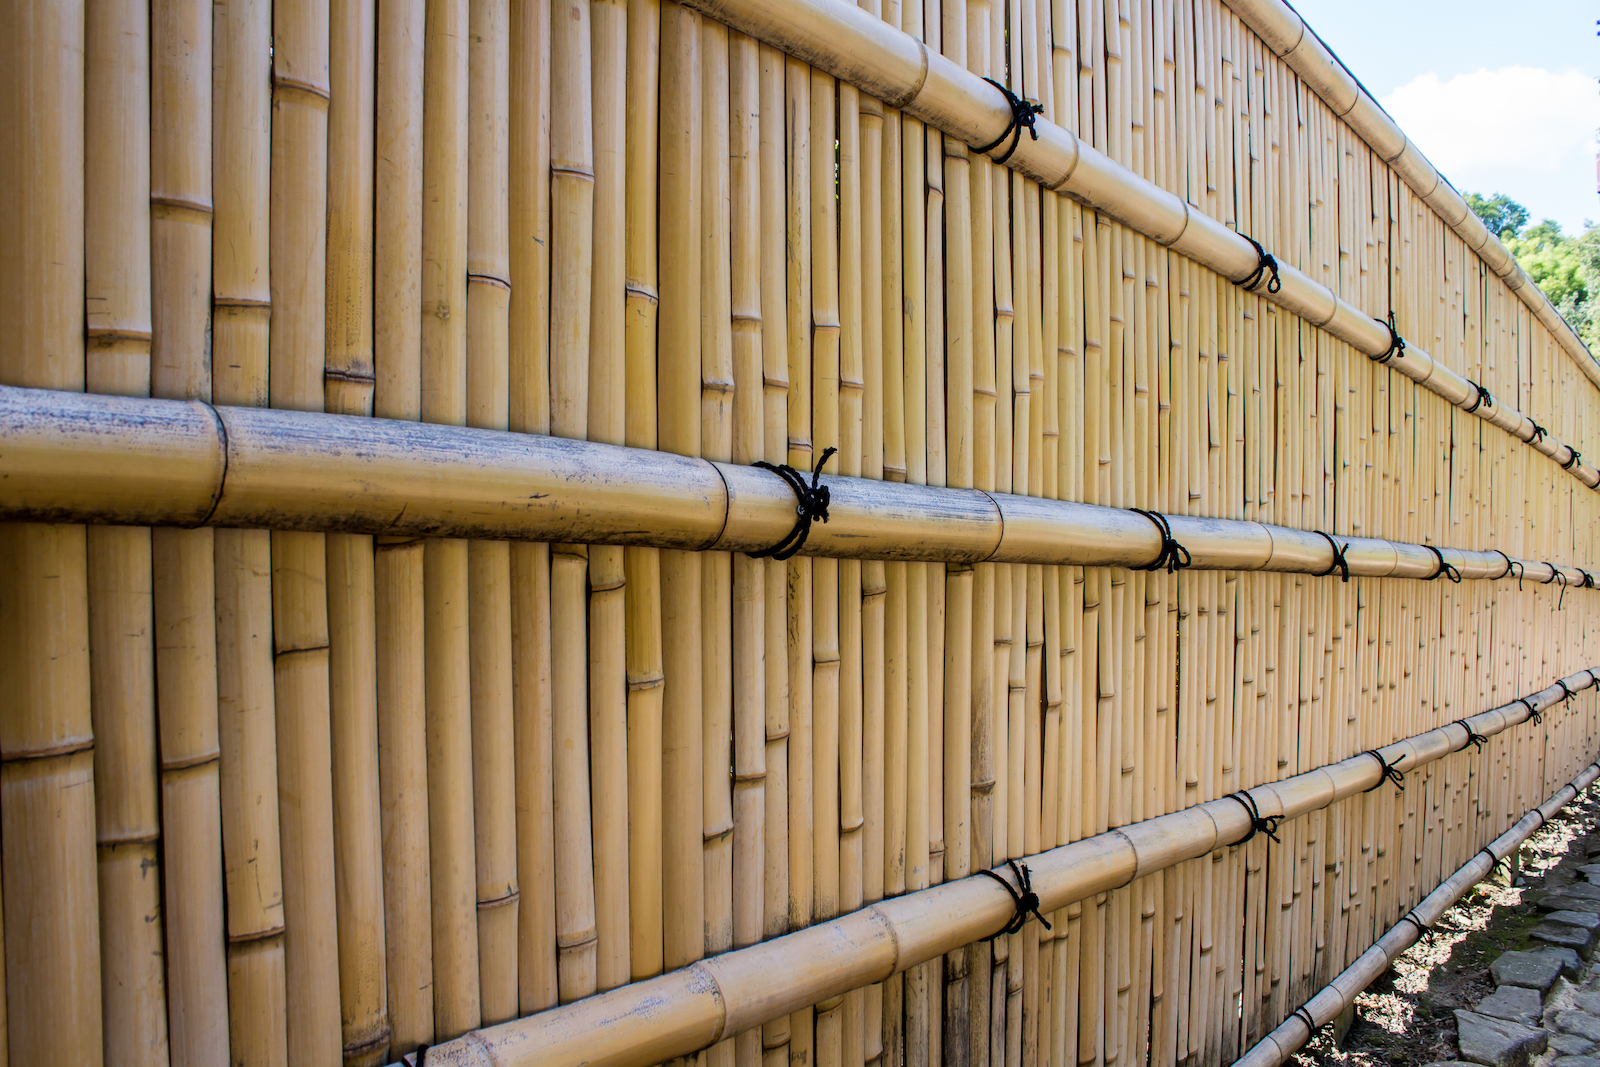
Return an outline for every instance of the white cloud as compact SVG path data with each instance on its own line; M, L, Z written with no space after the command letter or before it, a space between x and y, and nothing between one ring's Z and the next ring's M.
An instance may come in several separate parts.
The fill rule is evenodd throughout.
M1385 96L1380 102L1436 167L1460 189L1484 192L1503 191L1527 204L1536 218L1552 214L1573 230L1581 218L1595 215L1595 131L1600 125L1600 92L1593 78L1574 70L1558 71L1512 66L1494 70L1483 69L1442 79L1435 73L1423 74Z
M1482 69L1441 81L1436 73L1423 74L1392 92L1380 102L1443 174L1484 166L1513 165L1547 173L1558 170L1575 155L1592 157L1594 129L1600 125L1600 97L1595 80L1577 71L1556 72L1513 65L1493 71Z

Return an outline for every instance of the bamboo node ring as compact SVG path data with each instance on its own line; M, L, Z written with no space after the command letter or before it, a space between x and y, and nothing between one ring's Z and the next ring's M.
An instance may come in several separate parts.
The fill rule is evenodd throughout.
M1350 568L1345 554L1350 546L1349 542L1340 547L1332 536L1319 530L1315 531L1328 542L1333 553L1332 561L1326 570L1319 572L1316 576L1331 576L1336 570L1340 572L1343 583L1348 583L1350 579Z
M1387 329L1390 335L1390 346L1383 354L1368 357L1375 362L1387 364L1391 359L1403 357L1406 347L1404 339L1398 333L1394 310L1390 310L1387 320L1374 320Z
M1009 858L1007 864L1015 875L1021 888L1014 887L1000 874L993 870L983 869L976 873L991 878L1005 888L1011 897L1016 910L1004 928L984 941L992 941L1000 936L1018 933L1025 924L1030 914L1039 920L1046 930L1051 930L1051 924L1039 913L1040 899L1031 887L1030 869L1025 865Z
M1249 833L1234 844L1245 845L1259 833L1264 833L1267 837L1276 842L1282 843L1276 832L1281 821L1281 817L1263 816L1254 797L1248 791L1243 790L1225 795L1225 799L1233 800L1244 807L1251 820L1251 828Z
M1129 509L1142 515L1152 522L1157 528L1162 540L1160 552L1155 559L1147 564L1132 569L1155 571L1164 568L1170 574L1192 565L1192 557L1189 551L1173 537L1170 524L1165 516L1158 512L1135 508Z
M1405 757L1403 753L1392 765L1385 759L1378 749L1367 750L1362 754L1371 756L1380 763L1381 772L1380 781L1363 792L1371 792L1377 789L1386 781L1392 782L1400 792L1404 790L1403 772L1399 768L1399 764Z
M1248 242L1257 253L1258 261L1255 269L1246 279L1233 283L1248 292L1255 292L1262 281L1266 280L1266 291L1275 294L1281 291L1282 286L1276 259L1264 249L1262 245L1251 236L1240 233L1238 235Z
M1011 110L1011 117L1006 128L999 137L985 146L971 149L976 153L983 154L990 152L1010 137L1012 143L1001 156L993 161L998 164L1004 164L1014 153L1019 145L1022 131L1025 127L1033 140L1037 141L1036 116L1043 112L1042 104L1032 103L1023 99L996 80L986 77L984 80L999 90L1004 96Z
M792 530L775 545L761 551L746 553L751 558L770 558L780 561L788 560L805 545L813 521L819 518L825 523L829 522L830 487L820 485L820 474L823 466L837 452L836 448L829 446L814 466L811 483L807 485L802 474L787 464L775 465L761 460L752 465L779 475L794 492L798 501L796 509L798 518Z
M1480 752L1489 739L1484 735L1477 733L1469 724L1466 718L1455 720L1454 725L1460 725L1466 732L1466 740L1458 751L1463 751L1470 745L1475 746Z
M1438 562L1438 568L1434 574L1422 580L1431 581L1443 575L1456 584L1461 584L1462 577L1458 570L1445 560L1440 549L1432 545L1422 545L1434 554Z
M1472 385L1476 391L1476 396L1471 405L1462 409L1467 413L1474 413L1482 407L1494 407L1494 399L1491 392L1481 384L1468 380L1468 384Z

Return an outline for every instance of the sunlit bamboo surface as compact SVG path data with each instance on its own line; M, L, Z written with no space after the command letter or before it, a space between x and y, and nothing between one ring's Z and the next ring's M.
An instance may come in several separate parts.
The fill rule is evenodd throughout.
M1309 772L1531 695L1594 664L1600 595L1527 577L1462 582L1234 569L1163 571L1026 562L933 562L906 546L775 560L622 534L596 544L482 540L445 525L394 534L332 521L211 529L200 514L184 527L0 523L0 890L4 960L0 1064L376 1065L685 968L1021 858L1126 828L1158 857L1009 936L951 946L905 970L697 1043L628 1048L617 1062L714 1067L1221 1067L1255 1044L1478 850L1594 760L1599 706L1588 688L1385 787L1307 808L1267 835L1190 858L1151 819ZM213 0L39 0L0 11L0 298L0 385L409 421L649 450L743 467L758 460L862 479L1224 519L1595 568L1597 395L1565 338L1459 232L1413 189L1416 161L1372 146L1219 0L697 0L698 10L667 0ZM1060 135L1021 136L1013 168L971 151L1001 133L986 76L1037 104ZM1254 256L1229 230L1255 238L1283 264L1282 294L1242 290ZM434 1054L442 1062L509 1063L486 1036ZM1391 310L1412 355L1379 363ZM1041 172L1073 145L1075 177ZM924 937L967 926L933 913Z

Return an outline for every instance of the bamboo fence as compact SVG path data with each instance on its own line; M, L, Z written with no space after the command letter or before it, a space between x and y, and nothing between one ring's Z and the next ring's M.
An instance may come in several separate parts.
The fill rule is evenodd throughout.
M1545 297L1291 10L1276 0L580 0L37 2L0 13L0 178L15 202L0 218L0 293L16 318L0 349L0 939L0 1064L666 1064L684 1067L1219 1067L1240 1057L1354 963L1370 969L1398 917L1476 872L1487 846L1600 753L1592 531L1600 517L1599 369ZM796 492L762 463L820 470L829 508L792 559L763 554L796 527ZM1012 896L983 873L1026 859L1043 916L1014 927ZM1039 108L1019 129L1013 96Z

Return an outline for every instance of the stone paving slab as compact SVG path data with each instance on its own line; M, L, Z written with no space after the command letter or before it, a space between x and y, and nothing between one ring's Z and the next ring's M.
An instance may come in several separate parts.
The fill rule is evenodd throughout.
M1460 1052L1463 1059L1490 1067L1527 1067L1534 1055L1546 1051L1549 1036L1546 1030L1459 1009L1454 1012L1456 1019Z
M1538 990L1542 994L1548 994L1565 969L1565 960L1550 951L1515 951L1504 953L1492 963L1490 970L1495 986L1519 986Z
M1481 1014L1500 1019L1528 1024L1537 1024L1544 1014L1544 1004L1540 992L1536 989L1504 984L1478 1003L1474 1010Z

